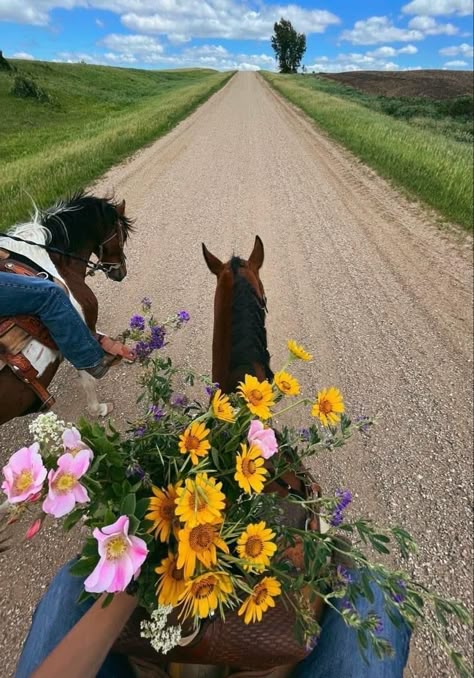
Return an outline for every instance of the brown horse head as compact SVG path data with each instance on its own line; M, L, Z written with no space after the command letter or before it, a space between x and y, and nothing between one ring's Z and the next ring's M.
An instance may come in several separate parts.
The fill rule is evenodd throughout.
M270 368L265 325L266 301L263 285L259 273L264 260L264 248L261 240L257 235L251 255L247 260L234 256L226 263L222 262L203 245L203 255L209 269L218 278L214 303L214 323L213 346L212 377L227 394L233 391L246 374L252 374L261 380L274 378Z

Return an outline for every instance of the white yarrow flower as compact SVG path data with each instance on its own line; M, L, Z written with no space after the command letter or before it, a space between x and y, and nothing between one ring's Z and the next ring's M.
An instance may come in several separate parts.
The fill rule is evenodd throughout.
M152 646L156 651L165 654L178 645L181 639L181 626L166 626L168 616L172 610L172 606L160 606L152 612L150 621L145 620L140 622L140 633L141 637L149 639Z
M62 437L63 433L66 428L66 423L60 419L52 412L38 415L36 419L29 425L30 432L33 436L35 442L39 443L41 450L43 454L58 454L63 451Z

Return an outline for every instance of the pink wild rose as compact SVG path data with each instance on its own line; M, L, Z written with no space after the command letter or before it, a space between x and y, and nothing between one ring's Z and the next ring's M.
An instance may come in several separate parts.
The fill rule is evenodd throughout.
M273 429L264 427L263 423L258 420L251 420L250 427L248 434L248 441L250 445L255 445L260 449L262 456L266 459L268 459L278 451L278 444Z
M23 447L12 455L8 463L3 468L3 472L4 480L2 484L2 490L6 493L8 501L13 504L22 502L32 497L40 492L47 474L47 471L43 464L43 460L39 452L39 443L34 443L29 447Z
M128 535L129 525L129 518L121 515L116 522L101 529L97 528L93 531L93 536L97 539L100 561L84 583L85 590L92 593L98 593L107 592L112 593L124 591L132 579L139 571L148 554L148 550L145 541L135 536Z
M91 462L93 458L93 453L86 443L83 442L79 431L74 427L70 428L66 428L63 433L62 439L65 451L68 452L74 456L79 452L83 450L87 450Z
M85 503L89 501L89 497L86 488L78 481L88 470L90 463L90 457L89 450L81 450L74 457L71 453L67 453L58 458L58 469L50 471L48 475L49 485L48 495L44 501L42 508L45 513L52 515L56 518L60 518L72 511L76 503Z

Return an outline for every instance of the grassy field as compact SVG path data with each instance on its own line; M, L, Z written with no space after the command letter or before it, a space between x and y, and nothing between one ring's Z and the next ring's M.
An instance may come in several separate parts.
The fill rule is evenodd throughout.
M358 91L328 79L310 76L284 76L264 72L264 76L271 85L304 111L322 128L381 174L440 212L442 216L470 230L473 226L472 120L469 115L469 103L459 102L460 115L452 115L457 109L453 102L438 102L418 97L403 98L379 97Z
M0 230L26 218L31 210L30 194L39 205L46 206L67 192L86 185L110 167L134 151L165 133L221 87L233 75L209 70L145 71L78 64L15 61L9 62L17 69L13 73L0 70L0 205ZM15 77L20 75L35 83L45 95L39 99L14 96L11 92Z

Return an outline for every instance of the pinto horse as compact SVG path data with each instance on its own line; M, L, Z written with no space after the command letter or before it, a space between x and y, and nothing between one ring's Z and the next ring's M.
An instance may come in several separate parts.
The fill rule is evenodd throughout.
M121 281L127 274L124 246L132 229L131 221L125 215L125 201L117 203L108 198L101 198L79 191L69 199L41 212L37 210L32 222L18 225L0 237L0 252L11 261L32 270L31 274L51 278L68 291L72 303L91 331L95 333L98 314L98 300L85 281L86 275L101 269L111 280ZM37 395L28 384L21 380L5 365L0 371L0 424L18 416L37 411L41 404ZM28 345L28 359L38 373L37 378L40 384L46 388L54 377L62 358L58 351L47 347L33 337ZM112 404L100 403L97 397L95 379L83 370L78 373L86 395L88 412L94 416L105 416L112 408ZM89 260L93 253L98 260L94 263Z
M262 240L257 235L251 255L247 260L234 256L226 263L222 262L202 244L203 255L209 269L217 278L217 283L214 302L214 320L212 354L212 379L219 384L223 392L228 394L235 391L240 381L244 380L246 374L254 375L261 381L267 380L272 381L274 376L270 366L270 357L268 349L265 322L267 307L265 292L259 273L264 261L264 248ZM306 497L305 479L307 475L301 464L294 470L287 470L283 472L266 486L266 491L276 492L281 496L286 496L289 491ZM271 462L267 460L265 464L267 468L272 468Z

